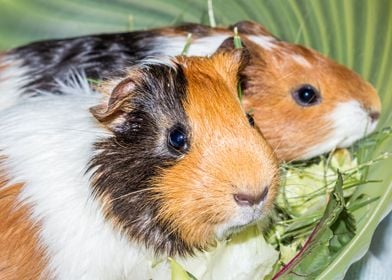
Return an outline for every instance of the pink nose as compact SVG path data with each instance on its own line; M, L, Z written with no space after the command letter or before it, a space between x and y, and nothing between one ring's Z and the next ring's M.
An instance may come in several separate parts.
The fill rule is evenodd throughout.
M266 197L268 193L268 188L266 187L261 193L257 195L242 193L238 193L233 195L234 199L238 205L243 206L252 206L260 204Z

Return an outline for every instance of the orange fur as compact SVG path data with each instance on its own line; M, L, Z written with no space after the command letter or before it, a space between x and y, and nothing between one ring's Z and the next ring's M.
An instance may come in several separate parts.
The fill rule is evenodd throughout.
M182 237L190 245L204 247L213 241L213 231L215 226L220 223L224 223L233 213L236 205L232 194L243 192L256 195L266 187L270 187L270 193L265 207L265 211L272 207L272 202L276 194L278 186L277 179L277 166L275 158L270 148L259 134L256 129L251 128L239 103L236 90L238 69L240 57L239 53L231 54L222 53L214 56L210 59L204 58L188 58L184 61L188 87L185 109L192 127L191 146L189 153L174 166L168 169L162 170L162 174L156 179L157 189L165 204L160 214L160 218L169 223L175 229L179 230Z
M18 201L18 196L23 187L22 183L18 184L8 185L8 180L4 171L0 173L0 279L4 280L37 279L45 279L49 276L45 273L46 263L45 250L39 244L38 238L39 224L33 223L30 219L30 210L29 206Z

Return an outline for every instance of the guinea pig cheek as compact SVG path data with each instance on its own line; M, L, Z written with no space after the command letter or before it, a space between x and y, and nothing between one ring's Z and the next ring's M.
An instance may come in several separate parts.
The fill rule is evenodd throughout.
M162 206L156 218L162 223L166 225L170 231L176 232L186 244L192 247L203 249L214 243L215 237L215 227L228 219L230 215L231 203L222 198L222 194L226 188L219 189L214 187L219 183L214 178L204 174L201 177L200 170L194 169L195 165L187 158L171 168L163 171L153 184L157 198L162 202Z
M361 104L355 100L348 100L350 101L341 102L336 105L331 114L327 115L323 121L329 125L330 131L325 140L308 151L307 157L311 157L319 154L324 153L336 148L345 148L351 145L359 139L372 132L376 128L377 122L373 122L369 119L369 115L364 108L362 108Z

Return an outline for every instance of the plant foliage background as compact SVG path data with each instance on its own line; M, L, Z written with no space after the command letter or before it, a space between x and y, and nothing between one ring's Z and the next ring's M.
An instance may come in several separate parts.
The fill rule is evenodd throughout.
M332 0L328 1L318 0L250 0L244 1L214 0L213 5L217 25L228 25L240 20L249 19L257 21L265 26L281 39L302 44L314 48L360 73L366 79L376 86L382 98L383 110L380 127L392 125L392 0ZM129 31L185 22L200 22L209 24L207 9L207 0L147 0L143 1L133 0L114 0L110 1L98 0L0 0L0 49L6 49L39 39L67 37L92 33ZM371 169L370 178L383 179L383 182L363 187L362 191L372 196L380 196L379 200L357 216L361 218L358 225L358 234L333 264L319 278L330 279L344 271L348 265L362 254L369 243L373 232L380 219L391 209L392 199L392 158ZM392 150L392 140L379 147L376 152Z

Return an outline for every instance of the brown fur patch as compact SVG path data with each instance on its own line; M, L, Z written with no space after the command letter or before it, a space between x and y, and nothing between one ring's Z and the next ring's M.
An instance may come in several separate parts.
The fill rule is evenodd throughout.
M39 245L38 238L39 224L33 222L29 219L30 211L28 205L18 202L18 196L24 186L21 184L8 185L8 180L4 171L0 171L0 253L0 279L9 280L13 279L17 280L24 279L46 279L48 276L44 271L46 267L46 262L44 249Z
M256 130L250 126L244 112L239 103L236 90L238 69L241 58L237 55L222 53L209 59L205 58L188 58L184 63L188 85L185 109L192 127L191 146L189 153L174 166L163 171L156 181L158 192L164 202L159 218L170 224L173 229L179 232L181 236L188 244L203 248L213 241L214 231L217 225L227 222L236 212L237 206L233 198L233 194L240 193L248 193L256 196L262 192L266 186L271 188L264 211L269 211L277 191L277 164L270 148Z
M232 28L237 27L240 34L253 35L269 36L274 37L265 27L256 22L250 21L241 21L228 28L234 29Z

